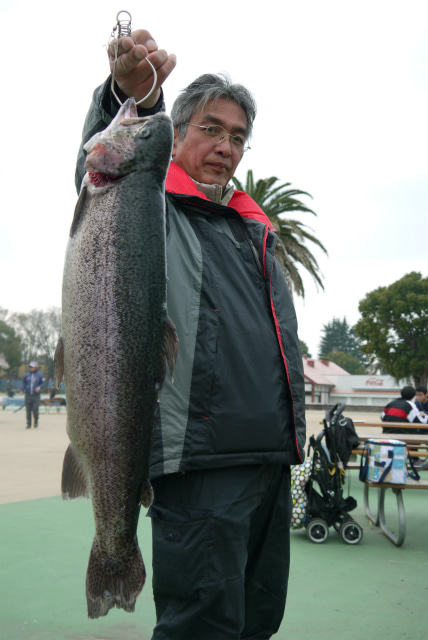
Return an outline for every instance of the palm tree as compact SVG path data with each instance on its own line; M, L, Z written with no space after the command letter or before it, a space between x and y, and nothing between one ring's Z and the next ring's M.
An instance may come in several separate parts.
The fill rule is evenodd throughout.
M316 285L324 289L322 277L317 261L304 243L308 241L315 243L327 256L327 251L319 239L309 232L310 227L297 220L282 217L290 212L303 212L318 215L295 196L304 195L312 197L309 193L295 189L290 189L291 182L275 186L278 181L277 176L258 180L255 184L252 170L248 170L247 174L245 188L237 178L232 178L236 188L247 193L261 207L272 223L278 235L277 256L282 267L291 292L294 292L304 298L305 293L302 279L297 266L302 266L308 271L315 281Z

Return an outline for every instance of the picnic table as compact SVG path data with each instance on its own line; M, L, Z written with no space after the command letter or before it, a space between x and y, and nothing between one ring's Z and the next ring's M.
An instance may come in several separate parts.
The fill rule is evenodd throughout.
M417 480L408 477L405 484L383 483L374 483L366 479L364 483L364 510L367 517L375 526L379 526L386 537L396 546L400 546L404 543L406 532L406 515L404 507L403 490L428 490L428 481L421 478ZM362 455L364 448L364 443L370 439L396 439L406 443L409 455L414 458L423 458L428 456L428 435L414 432L415 428L425 427L416 423L391 423L355 421L359 444L351 453ZM393 533L386 523L385 504L385 496L388 489L392 491L396 497L398 513L398 534ZM372 429L382 428L386 426L399 428L414 431L407 433L363 433L360 427L368 427ZM377 490L377 505L376 516L371 512L369 502L369 488ZM351 463L348 467L357 466Z
M10 397L6 396L2 397L2 409L4 410L9 406L11 406L22 407L24 403L24 398L23 396L10 398Z
M401 546L405 540L406 530L406 515L404 507L403 495L402 491L411 489L416 490L428 490L428 481L421 479L417 481L411 478L407 478L406 484L378 483L373 483L365 479L364 494L364 506L365 514L372 523L380 527L385 536L397 546ZM398 535L395 535L389 528L386 523L385 510L385 495L388 488L396 495L398 512ZM377 512L375 517L370 510L369 501L369 488L374 488L378 490L377 503Z

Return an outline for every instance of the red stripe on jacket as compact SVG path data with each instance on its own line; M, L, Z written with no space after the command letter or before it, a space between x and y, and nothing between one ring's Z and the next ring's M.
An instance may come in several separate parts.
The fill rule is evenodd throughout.
M183 169L171 161L166 180L165 188L167 192L178 194L195 196L209 201L209 199L203 192L199 191L196 184L187 174ZM236 210L242 217L256 220L266 225L269 230L274 230L272 223L263 211L249 195L239 190L235 190L228 205Z
M391 407L390 409L386 408L384 411L385 415L398 417L407 420L408 416L408 413L402 409Z
M301 463L303 463L302 457L300 453L299 445L297 437L297 430L295 413L294 408L294 400L289 377L289 374L287 360L283 348L282 338L281 337L279 323L277 317L274 303L270 292L270 299L271 309L274 321L275 328L283 362L285 367L288 384L290 391L290 395L292 403L293 418L294 426L294 431L295 443L296 451L300 459ZM271 290L271 280L273 268L273 262L271 272L269 278L269 293Z

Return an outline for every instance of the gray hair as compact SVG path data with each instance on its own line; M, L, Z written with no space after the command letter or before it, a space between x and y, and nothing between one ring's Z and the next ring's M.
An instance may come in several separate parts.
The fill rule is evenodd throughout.
M237 84L232 84L231 80L226 74L203 74L182 90L172 106L171 115L174 127L178 129L180 139L183 139L187 128L187 124L193 115L197 110L202 109L211 101L215 104L219 98L223 98L236 102L243 110L247 119L247 139L251 137L252 130L257 108L254 98L251 94L243 85Z

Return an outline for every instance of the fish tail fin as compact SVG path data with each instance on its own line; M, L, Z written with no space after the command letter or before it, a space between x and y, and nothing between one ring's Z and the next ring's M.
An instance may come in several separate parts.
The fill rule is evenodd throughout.
M67 449L64 458L63 464L61 488L62 490L62 496L64 500L74 499L80 497L89 497L90 490L89 482L81 463L71 443Z
M136 537L127 557L118 561L104 557L99 547L98 541L95 536L89 560L86 581L86 592L88 612L88 617L92 619L107 615L110 609L114 607L121 608L128 612L134 612L136 599L144 586L146 576L145 567Z
M167 361L171 376L173 379L173 374L176 362L178 350L178 338L175 327L171 319L167 316L164 321L163 349Z

